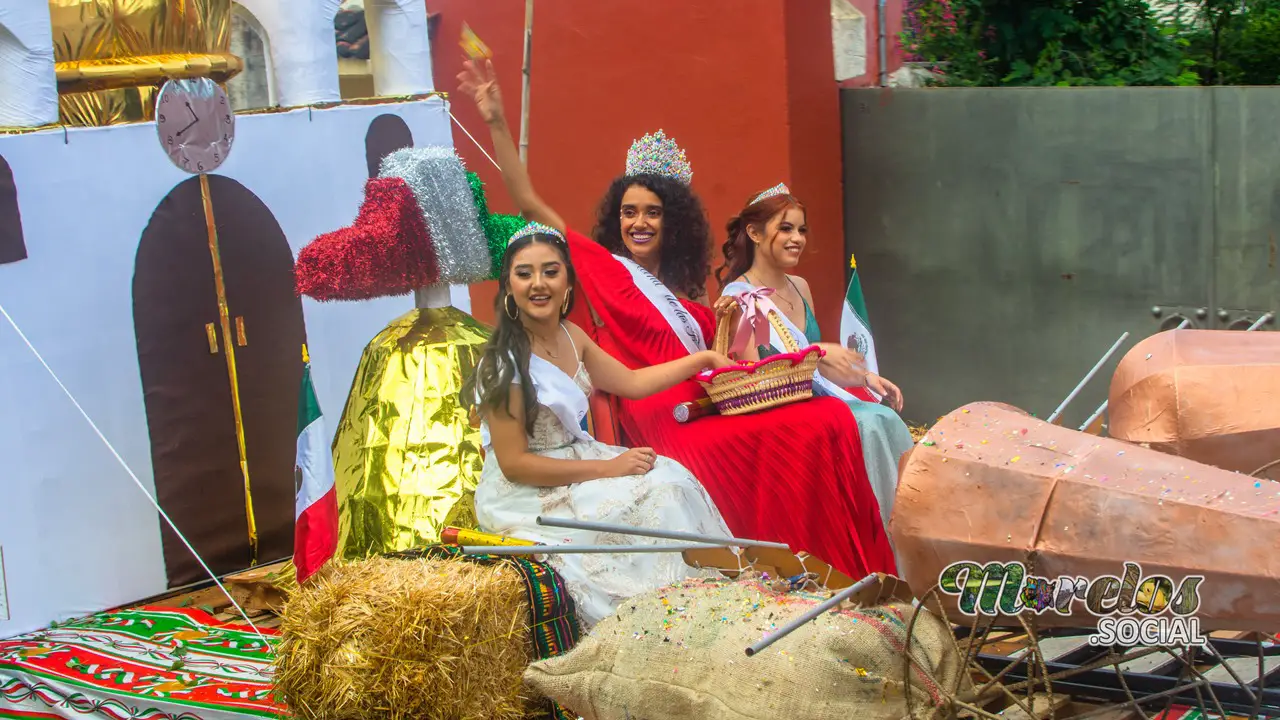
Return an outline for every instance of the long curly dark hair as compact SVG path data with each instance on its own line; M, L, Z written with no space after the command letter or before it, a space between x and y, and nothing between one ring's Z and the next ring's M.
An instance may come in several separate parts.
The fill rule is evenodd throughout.
M794 207L806 212L805 206L793 195L783 194L770 197L755 203L750 199L740 214L730 219L726 226L727 240L722 247L724 262L716 271L715 276L721 290L730 282L749 271L753 265L755 248L747 232L747 228L753 226L762 232L769 221L778 214Z
M674 291L682 293L694 301L706 294L705 284L710 273L711 255L711 232L702 203L689 187L673 179L658 175L642 174L618 177L614 180L600 203L593 235L595 241L616 255L631 258L622 238L620 211L624 193L633 185L644 187L658 196L663 204L663 214L658 279Z
M509 298L509 293L512 259L519 251L535 242L546 243L556 249L563 260L569 284L569 299L561 314L562 319L572 311L576 298L576 272L570 259L567 246L561 238L546 234L535 234L519 238L507 245L497 279L499 284L495 302L496 327L482 351L474 370L464 383L460 392L460 404L476 412L485 411L492 412L501 407L509 412L511 387L517 373L525 411L525 430L531 436L536 418L537 396L529 372L530 357L532 352L529 335L521 321L510 317L516 306Z

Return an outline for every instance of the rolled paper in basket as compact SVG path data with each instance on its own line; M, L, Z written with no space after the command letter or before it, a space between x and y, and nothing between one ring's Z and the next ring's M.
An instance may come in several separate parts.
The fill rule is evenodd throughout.
M673 408L673 416L677 423L686 423L692 420L708 415L717 414L715 403L709 397L697 400L679 403Z
M468 530L450 526L445 528L441 533L441 540L442 544L465 546L532 546L537 544L533 542L517 538L491 534L478 531Z
M774 289L765 287L739 293L733 297L742 310L742 315L735 333L734 340L729 353L738 358L753 339L756 347L770 345L770 336L771 328L767 314L772 311L781 313L768 297L774 293Z

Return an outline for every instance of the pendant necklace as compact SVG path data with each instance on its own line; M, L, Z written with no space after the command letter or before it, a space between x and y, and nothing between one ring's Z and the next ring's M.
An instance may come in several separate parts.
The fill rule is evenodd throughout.
M536 336L533 336L536 343L541 346L543 351L553 360L558 360L559 354L552 351L546 342Z
M775 288L774 296L786 303L791 311L794 311L795 307L794 303L790 300L782 295L782 291ZM760 287L764 287L764 286L751 278L748 274L744 273L743 277L751 284Z

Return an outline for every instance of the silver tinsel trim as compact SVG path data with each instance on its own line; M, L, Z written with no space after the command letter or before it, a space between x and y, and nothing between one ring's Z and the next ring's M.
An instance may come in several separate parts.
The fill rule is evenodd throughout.
M451 147L429 146L421 148L407 148L395 151L384 158L378 177L402 178L411 189L422 211L440 262L440 285L468 284L486 279L490 269L487 241L478 220L478 213L462 162Z

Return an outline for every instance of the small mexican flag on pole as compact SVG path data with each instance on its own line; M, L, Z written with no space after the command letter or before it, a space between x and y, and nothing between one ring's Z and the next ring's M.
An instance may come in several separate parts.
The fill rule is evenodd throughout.
M299 584L303 583L336 553L339 529L334 471L331 453L324 428L322 416L312 383L308 354L304 344L302 350L303 372L299 403L297 449L295 475L297 484L294 563Z
M856 258L851 255L850 264L853 271L846 295L841 322L841 337L846 347L861 353L865 357L867 369L878 374L878 365L865 302L857 271Z

